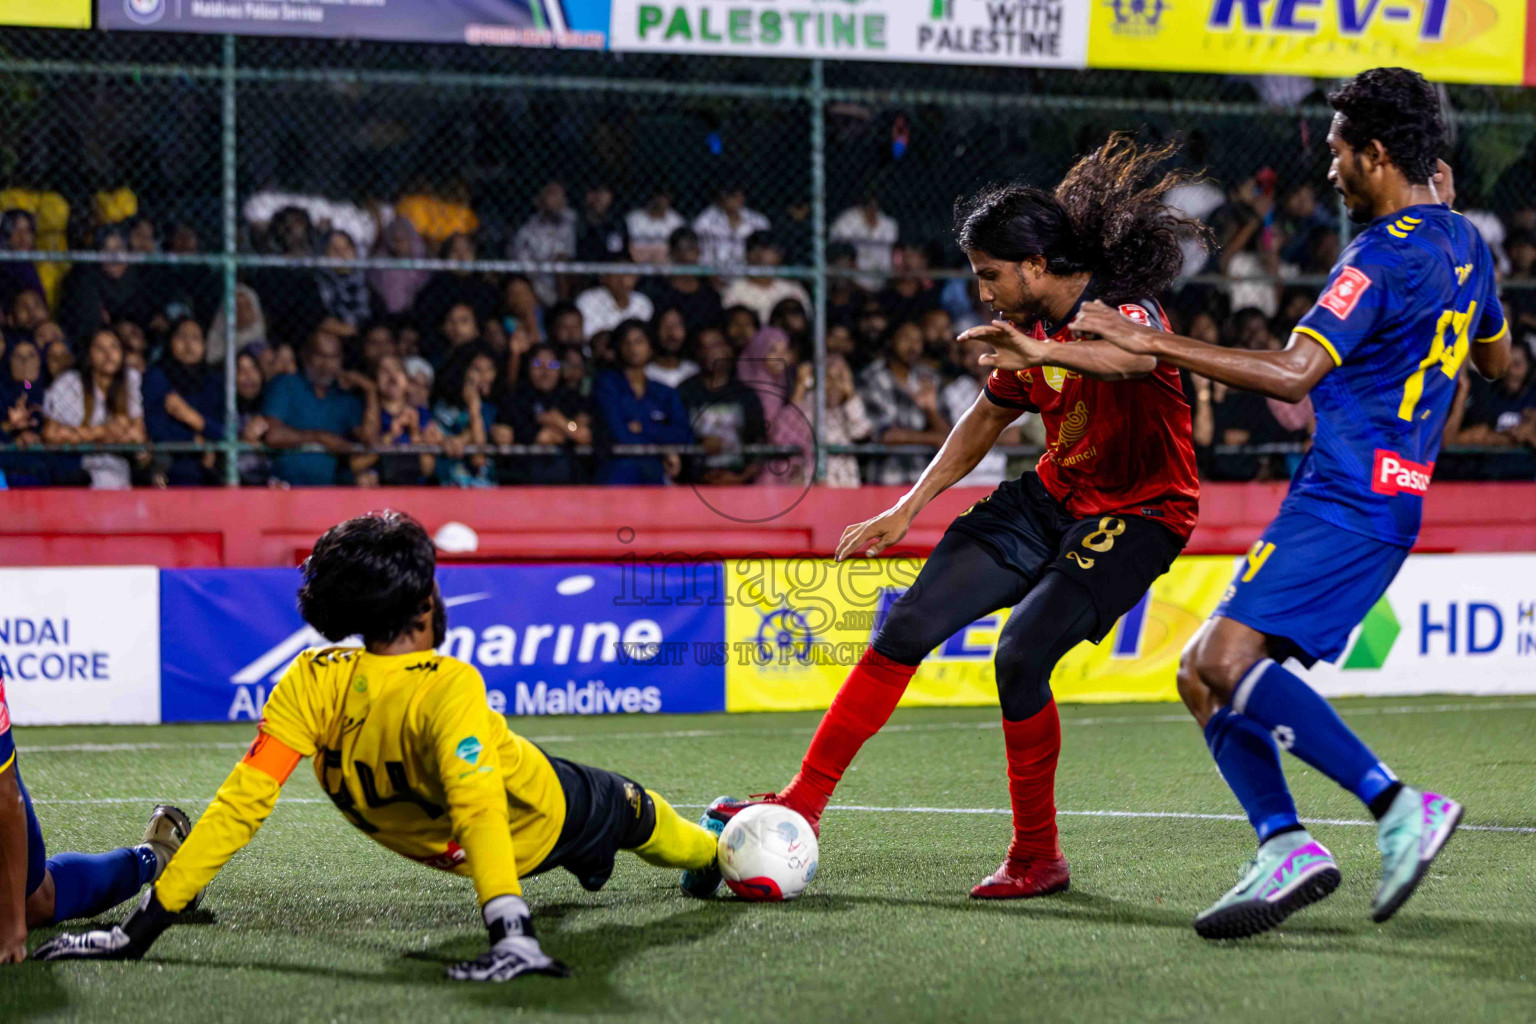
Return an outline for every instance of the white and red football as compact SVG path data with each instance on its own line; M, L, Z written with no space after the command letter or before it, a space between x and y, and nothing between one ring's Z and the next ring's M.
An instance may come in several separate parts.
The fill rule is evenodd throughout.
M719 865L726 884L737 896L750 901L769 902L791 900L800 895L817 873L818 840L805 818L791 809L773 804L758 804L742 810L727 823L719 838Z

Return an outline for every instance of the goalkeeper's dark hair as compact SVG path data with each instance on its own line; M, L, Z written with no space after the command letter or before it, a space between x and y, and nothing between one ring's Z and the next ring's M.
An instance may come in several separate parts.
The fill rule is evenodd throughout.
M417 617L430 610L435 584L436 550L424 527L408 515L387 510L349 519L325 531L302 566L304 581L298 592L299 611L306 622L333 643L358 634L369 644L388 644L409 630Z
M1437 170L1437 161L1446 143L1446 130L1438 94L1420 73L1405 68L1391 67L1364 71L1327 96L1329 103L1342 117L1338 129L1340 136L1355 150L1367 148L1372 140L1380 141L1388 156L1412 185L1424 185Z
M1096 277L1101 299L1116 304L1158 294L1174 282L1184 266L1183 242L1193 238L1208 248L1212 238L1209 228L1165 205L1164 195L1176 186L1200 179L1199 171L1159 167L1179 149L1175 141L1154 147L1140 146L1129 133L1117 132L1094 152L1078 160L1053 192L1018 183L994 183L955 203L955 236L961 250L982 252L998 260L1021 262L1033 256L1044 256L1047 272L1062 276L1089 271Z

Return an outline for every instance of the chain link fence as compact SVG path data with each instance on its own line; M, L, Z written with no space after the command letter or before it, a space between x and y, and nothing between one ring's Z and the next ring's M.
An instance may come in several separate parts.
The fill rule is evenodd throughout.
M1184 199L1208 219L1243 197L1267 225L1294 222L1286 251L1188 265L1189 279L1169 304L1186 321L1206 309L1225 319L1257 299L1272 324L1318 281L1350 233L1326 187L1326 83L1289 79L638 55L329 41L0 29L0 209L29 211L0 223L0 246L29 253L0 262L9 344L1 374L10 408L3 467L14 483L80 481L79 450L120 459L135 482L258 482L261 467L298 451L338 453L335 443L256 430L264 377L292 369L318 318L337 328L345 374L377 362L369 329L381 326L391 348L428 357L440 386L453 307L468 304L499 366L536 338L557 338L561 303L618 268L637 274L642 294L688 292L683 280L716 278L742 259L745 238L703 239L702 251L668 249L669 232L734 193L765 219L781 260L752 268L764 296L773 282L799 283L810 303L805 323L788 325L815 371L800 389L818 476L833 456L873 458L883 449L827 427L827 348L861 362L917 291L948 312L950 337L966 306L963 262L949 237L952 199L983 181L1014 177L1047 184L1115 128L1183 142L1183 159L1207 171L1211 184ZM100 413L89 400L71 430L44 430L27 393L77 364L90 369L93 331L116 325L134 364L172 358L182 317L203 328L214 369L170 383L217 393L218 408L178 417L167 440L91 426ZM1460 207L1521 246L1536 229L1536 96L1516 88L1447 88ZM363 478L370 453L469 461L591 460L633 437L496 433L492 422L451 442L386 427L343 455ZM1512 312L1536 320L1523 249L1508 280ZM615 249L597 229L653 202L653 215ZM782 461L794 450L763 434L737 456ZM38 341L36 377L12 363L24 339ZM653 449L718 463L719 453L678 442ZM16 294L40 287L47 310L14 309ZM1038 451L1025 437L1003 451L1019 458ZM388 228L397 217L416 227L395 237ZM801 396L781 374L785 402Z

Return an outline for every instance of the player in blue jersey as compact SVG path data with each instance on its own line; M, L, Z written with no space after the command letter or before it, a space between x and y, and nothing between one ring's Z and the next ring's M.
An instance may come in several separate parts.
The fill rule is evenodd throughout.
M1340 656L1351 631L1385 592L1413 545L1458 375L1467 357L1484 377L1500 377L1509 363L1509 332L1495 288L1494 260L1473 225L1452 211L1450 169L1436 158L1446 139L1436 94L1420 75L1404 68L1367 70L1328 97L1336 112L1327 141L1334 155L1328 175L1355 221L1369 224L1344 251L1322 295L1280 352L1228 349L1141 327L1102 304L1086 305L1071 327L1227 384L1293 403L1310 394L1318 420L1313 447L1300 464L1278 516L1253 546L1220 605L1186 649L1178 672L1179 693L1202 727L1215 760L1258 833L1259 851L1232 890L1195 920L1196 931L1209 938L1241 937L1267 931L1296 910L1329 895L1341 874L1331 854L1301 827L1280 766L1282 746L1358 796L1378 820L1383 870L1372 908L1375 921L1385 921L1407 900L1457 825L1463 810L1456 801L1401 783L1304 681L1281 666L1291 656L1306 666Z
M144 885L157 878L191 829L186 814L171 806L156 806L141 845L98 854L61 853L48 858L41 830L20 775L3 683L0 679L0 965L25 960L27 931L73 918L92 917L133 896Z

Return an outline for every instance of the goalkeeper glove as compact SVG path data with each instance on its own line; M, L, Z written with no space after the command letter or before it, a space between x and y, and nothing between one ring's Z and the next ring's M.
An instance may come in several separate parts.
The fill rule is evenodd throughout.
M32 954L35 959L44 961L76 959L140 959L163 931L179 917L162 907L152 886L146 889L137 906L122 923L107 930L61 934L41 946Z
M543 953L535 936L528 906L520 896L506 895L491 899L483 909L483 916L491 936L492 949L474 960L457 963L447 968L447 976L453 980L487 982L506 982L524 974L536 973L559 977L570 976L569 967Z

